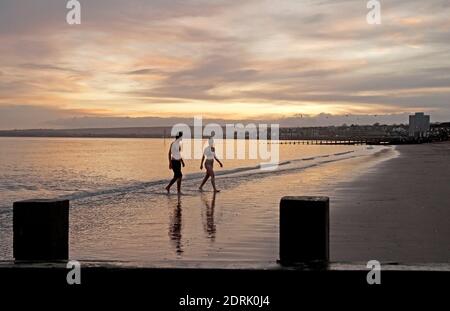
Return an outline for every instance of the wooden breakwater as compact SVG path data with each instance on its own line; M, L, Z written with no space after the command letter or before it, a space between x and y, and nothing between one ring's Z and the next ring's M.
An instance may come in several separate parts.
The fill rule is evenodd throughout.
M65 260L69 259L69 208L70 202L66 200L28 200L15 202L13 208L13 252L15 260L40 261ZM329 197L322 197L291 196L280 199L280 255L279 262L283 265L293 265L306 262L315 261L328 262L329 258Z

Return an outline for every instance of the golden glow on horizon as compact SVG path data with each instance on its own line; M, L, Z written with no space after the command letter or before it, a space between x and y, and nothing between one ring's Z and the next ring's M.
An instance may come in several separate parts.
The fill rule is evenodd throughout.
M152 3L152 10L136 9L131 5L117 2L110 11L103 8L98 12L95 4L86 4L91 14L79 27L68 27L58 19L53 20L42 11L32 17L41 19L33 27L18 20L9 27L11 34L0 33L0 106L15 106L26 105L72 112L74 116L191 117L199 114L209 118L237 119L254 118L272 119L297 115L317 115L323 113L339 115L354 114L391 114L424 110L443 110L450 97L448 77L444 71L450 58L445 35L450 29L448 18L449 9L429 10L432 6L418 10L414 0L403 8L393 6L383 17L382 25L376 28L365 23L364 4L359 12L353 3L321 2L265 1L259 5L249 2L229 2L175 5L170 2Z

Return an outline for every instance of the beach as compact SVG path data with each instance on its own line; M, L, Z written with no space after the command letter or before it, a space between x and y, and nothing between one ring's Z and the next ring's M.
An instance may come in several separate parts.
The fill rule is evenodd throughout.
M410 262L449 262L450 255L450 142L442 143L398 146L399 156L390 160L379 163L352 181L339 184L333 197L333 206L331 214L331 251L333 260L364 260L375 259L381 261Z
M202 194L197 189L203 175L195 173L195 161L189 163L183 186L183 196L165 194L164 187L170 177L169 172L153 163L156 173L169 178L146 182L125 180L119 173L136 172L136 176L145 172L141 167L145 155L139 155L136 163L127 163L134 170L112 170L113 179L104 177L104 182L93 169L87 170L81 165L84 180L70 180L66 187L59 186L63 196L71 198L70 219L70 259L86 261L113 261L145 264L167 262L182 266L188 262L207 263L274 262L278 259L279 203L283 196L321 195L330 197L330 260L340 262L377 260L407 263L428 262L448 262L449 218L446 204L449 200L448 170L449 144L426 144L422 145L376 147L358 146L323 146L283 145L282 156L289 159L275 171L265 172L251 166L242 168L238 162L235 169L218 170L217 185L223 191L214 195L208 182ZM99 141L69 140L70 151L81 150L104 157L117 147L140 150L143 143L160 143L152 141ZM1 230L0 259L9 261L12 257L12 213L10 208L4 208L0 214ZM81 184L85 187L93 185L99 189L77 192L68 191ZM117 166L117 157L113 155L111 163L102 163L102 168ZM71 154L78 166L84 157ZM128 152L127 161L136 155ZM94 143L101 147L98 151L93 148ZM225 160L225 166L234 164ZM101 189L112 184L112 188ZM58 180L64 181L63 174Z

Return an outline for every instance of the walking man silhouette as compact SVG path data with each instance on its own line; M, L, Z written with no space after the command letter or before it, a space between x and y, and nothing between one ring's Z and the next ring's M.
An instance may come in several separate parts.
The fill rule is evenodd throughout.
M178 194L181 194L181 190L182 174L181 167L185 165L181 155L181 144L183 133L179 132L176 136L175 140L171 144L168 152L169 168L173 170L174 176L170 182L165 188L167 191L167 193L170 193L170 189L173 184L177 181L177 190Z

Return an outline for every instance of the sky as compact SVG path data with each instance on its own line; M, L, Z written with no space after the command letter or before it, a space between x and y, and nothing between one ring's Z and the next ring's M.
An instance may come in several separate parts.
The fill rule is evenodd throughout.
M381 0L381 25L369 25L366 21L367 9L365 0L91 0L81 0L81 25L66 24L66 0L0 0L0 129L84 127L87 122L90 127L132 125L151 125L155 117L165 119L168 125L177 118L189 118L197 115L206 118L230 120L292 120L300 126L304 120L314 125L326 125L347 120L351 123L406 123L408 114L417 111L430 113L432 121L450 121L450 0Z

